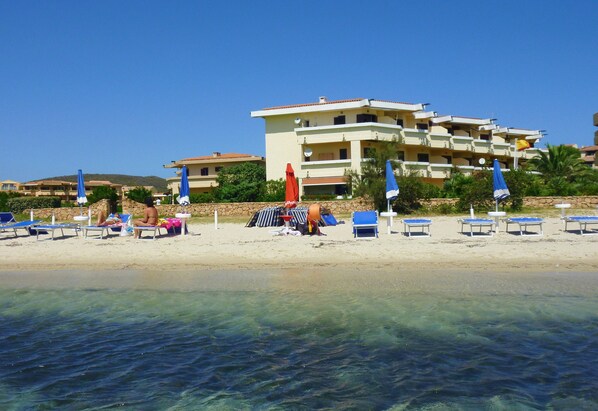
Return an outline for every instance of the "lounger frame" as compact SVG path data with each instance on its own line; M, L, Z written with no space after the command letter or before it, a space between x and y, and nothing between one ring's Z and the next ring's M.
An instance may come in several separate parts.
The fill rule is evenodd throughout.
M494 233L495 221L490 219L478 219L464 218L466 219L461 219L457 220L461 223L461 233L466 234L464 230L464 225L469 225L469 236L472 237L474 236L474 228L477 226L478 230L477 234L484 235L482 228L489 228L488 232L487 232L486 236L492 237Z
M568 223L579 223L579 230L581 235L598 235L598 230L592 228L589 230L587 229L587 225L598 224L598 216L569 216L564 218L565 224L565 231L569 230L568 229Z
M422 230L416 232L421 235L416 236L418 237L431 237L430 227L433 222L429 219L403 219L404 233L407 237L412 237L412 227L418 227Z
M162 234L160 230L163 229L168 233L168 231L165 227L159 226L135 226L134 228L135 230L139 230L139 237L141 240L142 233L145 232L150 232L153 234L152 239L155 240L156 236L157 235L161 236Z
M522 236L543 236L543 227L544 219L537 217L512 217L510 218L503 219L506 225L504 230L509 233L509 224L519 226L519 234ZM533 227L535 226L539 227L539 232L532 232L528 231L528 227Z
M36 230L36 240L39 240L40 231L50 232L52 237L44 240L55 240L55 231L59 229L61 233L61 237L65 237L64 229L74 230L76 236L78 237L78 234L81 228L80 228L79 224L73 223L65 223L61 224L37 224L32 226L32 229Z

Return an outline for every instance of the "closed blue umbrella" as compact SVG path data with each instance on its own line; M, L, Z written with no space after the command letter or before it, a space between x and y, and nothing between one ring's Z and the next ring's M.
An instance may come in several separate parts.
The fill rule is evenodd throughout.
M399 192L399 188L392 168L391 161L387 159L386 164L386 196L387 200L388 212L391 212L390 202L395 200L398 196Z
M190 198L189 200L190 193L188 179L188 174L187 167L183 166L181 173L181 181L180 186L179 195L176 200L184 207L190 204Z
M503 200L510 196L510 193L506 184L500 167L498 161L494 158L493 167L493 186L494 190L493 195L496 202L496 211L498 211L498 202Z
M83 173L81 169L78 170L77 187L77 204L79 205L80 209L80 213L82 216L82 206L88 202L85 190Z

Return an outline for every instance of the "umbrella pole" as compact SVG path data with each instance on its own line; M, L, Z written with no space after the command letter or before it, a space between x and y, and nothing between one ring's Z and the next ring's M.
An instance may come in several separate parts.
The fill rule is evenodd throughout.
M79 205L80 209L80 216L82 216L82 204Z
M495 210L496 212L500 211L498 209L498 201L496 198L495 202L496 206L495 205Z

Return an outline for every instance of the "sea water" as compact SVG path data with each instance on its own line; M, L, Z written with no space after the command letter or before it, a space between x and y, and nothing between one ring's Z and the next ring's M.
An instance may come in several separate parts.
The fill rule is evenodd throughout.
M115 272L104 273L78 272L0 273L0 410L54 409L67 410L123 409L128 410L281 410L288 409L459 410L598 409L598 278L597 274L569 273L504 274L498 273L422 273L316 270L279 271Z

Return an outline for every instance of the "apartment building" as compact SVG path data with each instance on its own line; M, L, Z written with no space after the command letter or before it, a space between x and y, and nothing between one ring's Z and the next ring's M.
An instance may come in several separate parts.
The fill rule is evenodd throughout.
M291 163L300 182L300 193L305 194L327 193L340 195L346 193L346 170L359 171L369 152L383 141L399 141L401 150L396 159L399 173L415 172L427 182L440 186L455 166L466 174L491 163L495 157L505 169L516 167L537 154L538 149L533 146L542 138L542 131L498 126L492 118L485 119L448 115L439 115L435 112L426 110L427 104L396 102L372 99L354 99L330 101L324 97L320 97L319 102L273 107L251 112L252 118L264 118L265 125L267 180L284 178L286 163Z
M189 186L190 192L196 194L209 192L218 185L217 180L218 172L223 168L248 162L255 163L265 166L266 162L264 157L247 154L227 153L213 152L213 155L194 157L173 161L169 164L162 166L165 168L174 168L177 176L173 177L167 179L169 191L176 195L179 193L180 179L180 171L183 166L187 165Z
M57 180L41 180L37 181L33 181L21 184L19 188L19 193L28 196L35 196L39 197L44 196L52 196L59 197L64 201L75 202L77 198L77 183ZM115 189L120 198L122 195L122 185L113 183L109 181L87 181L85 184L86 195L89 196L95 188L102 186L107 186Z

